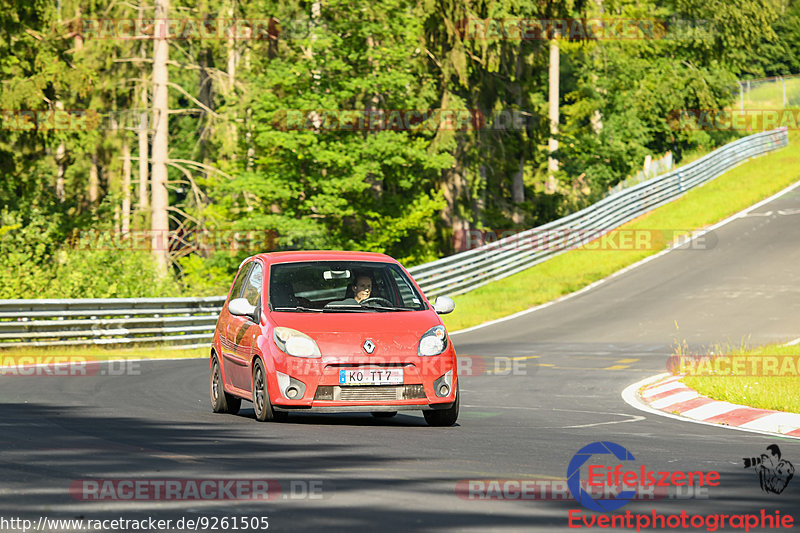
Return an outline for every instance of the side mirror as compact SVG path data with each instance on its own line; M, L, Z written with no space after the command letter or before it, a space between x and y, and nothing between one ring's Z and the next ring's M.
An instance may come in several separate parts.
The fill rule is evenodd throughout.
M247 317L252 321L257 322L254 318L255 316L256 307L250 304L246 298L237 298L230 301L228 307L228 311L233 315Z
M434 305L434 309L439 315L451 313L455 309L455 305L454 301L450 298L446 296L440 296L435 299Z

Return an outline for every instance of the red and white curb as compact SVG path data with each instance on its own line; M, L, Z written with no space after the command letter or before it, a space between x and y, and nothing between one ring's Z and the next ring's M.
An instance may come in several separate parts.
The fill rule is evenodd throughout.
M701 395L680 381L684 376L664 373L633 384L625 389L622 394L623 399L630 405L644 411L672 418L733 429L800 439L800 414L755 408L712 399Z

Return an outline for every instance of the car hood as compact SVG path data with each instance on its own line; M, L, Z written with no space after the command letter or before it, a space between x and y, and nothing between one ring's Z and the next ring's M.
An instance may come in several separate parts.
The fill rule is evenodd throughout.
M433 310L421 311L360 313L271 313L270 318L275 325L295 329L312 337L317 343L323 355L364 355L363 343L370 339L376 346L372 356L404 356L412 353L416 355L421 336L432 327L440 325L441 321Z

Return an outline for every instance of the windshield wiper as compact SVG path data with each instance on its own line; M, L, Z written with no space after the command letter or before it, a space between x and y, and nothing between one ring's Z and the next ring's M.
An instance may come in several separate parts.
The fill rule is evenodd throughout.
M363 312L382 311L411 311L414 309L400 307L373 305L347 304L337 305L333 305L327 304L324 309L325 312L335 312L340 310L344 312Z
M382 311L413 311L413 309L401 307L387 306L376 306L368 305L363 308L370 309L374 309Z
M272 310L277 311L281 311L302 312L323 312L323 310L319 309L300 306L295 307L277 307Z
M364 307L358 304L347 304L331 305L330 303L323 308L323 312L369 312L370 307Z

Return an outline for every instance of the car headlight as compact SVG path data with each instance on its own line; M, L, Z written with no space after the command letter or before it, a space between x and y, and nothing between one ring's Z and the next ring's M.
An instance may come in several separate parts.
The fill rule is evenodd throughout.
M440 354L447 348L447 335L444 326L439 325L428 330L421 338L419 343L418 354L420 356L432 356Z
M290 328L282 327L276 327L273 332L273 339L277 347L286 354L296 357L313 358L317 358L321 357L320 351L315 341L307 335L299 331Z

